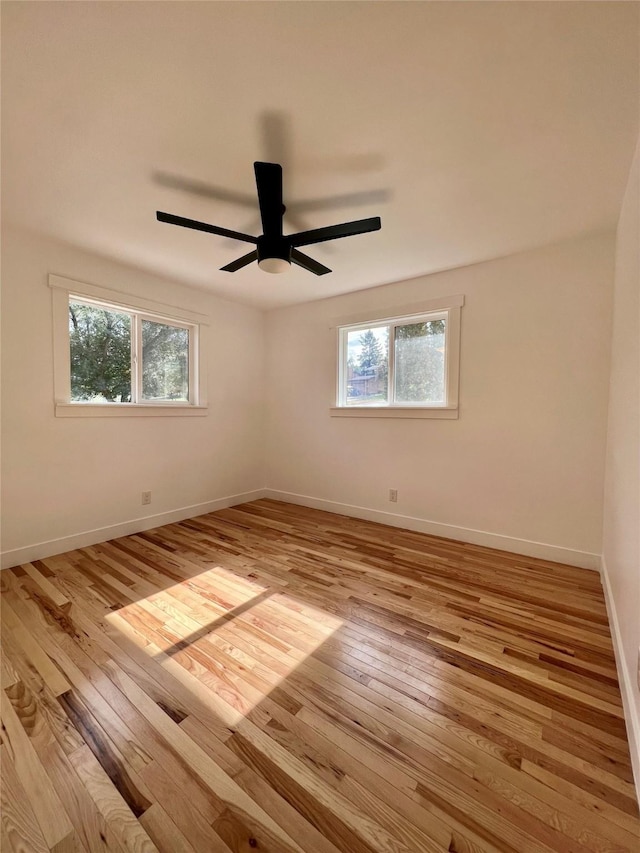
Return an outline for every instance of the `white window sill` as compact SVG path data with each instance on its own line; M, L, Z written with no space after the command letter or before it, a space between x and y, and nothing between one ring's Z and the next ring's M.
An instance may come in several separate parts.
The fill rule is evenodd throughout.
M366 407L330 407L330 417L399 418L425 418L458 419L458 407L402 407L398 406L388 407Z
M208 406L178 405L154 405L118 403L111 404L55 403L55 417L152 417L161 416L165 417L206 416L208 412Z

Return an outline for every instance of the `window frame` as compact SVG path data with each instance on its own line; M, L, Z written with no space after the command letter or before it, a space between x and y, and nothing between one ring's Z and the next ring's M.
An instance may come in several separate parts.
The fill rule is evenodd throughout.
M385 311L384 314L373 312L339 320L332 324L337 339L336 384L334 405L330 409L331 416L348 417L358 417L457 418L459 407L459 377L461 309L464 304L464 296L458 295ZM395 327L437 319L446 319L444 364L445 376L445 403L395 402ZM347 341L349 332L382 327L389 328L388 380L391 400L383 404L356 406L346 404L347 368Z
M195 312L54 275L49 275L49 286L52 290L53 310L54 373L54 404L56 417L92 416L96 417L123 416L186 416L207 415L205 363L205 340L209 317ZM73 300L131 316L132 402L111 402L97 403L71 400L69 317L69 303ZM142 397L142 341L141 332L143 319L189 329L189 400L146 401Z

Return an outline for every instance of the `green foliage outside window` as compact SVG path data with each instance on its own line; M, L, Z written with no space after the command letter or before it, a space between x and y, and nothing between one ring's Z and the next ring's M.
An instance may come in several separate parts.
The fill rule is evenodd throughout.
M132 342L134 317L130 314L80 302L69 303L69 319L71 400L75 402L128 403L132 401ZM144 401L189 401L189 329L142 318L140 325L142 346L137 356L142 358L142 381L141 396Z
M71 369L71 400L84 402L94 400L110 402L131 402L131 315L100 308L82 303L69 304L69 326Z
M398 326L395 330L395 352L396 400L400 402L439 402L444 400L444 347L445 319L435 320Z
M142 378L142 392L145 400L188 400L188 373L189 333L187 329L150 321L142 320L143 373Z
M371 329L367 329L360 337L361 350L358 361L357 372L361 374L368 370L376 368L383 359L383 351L380 343Z

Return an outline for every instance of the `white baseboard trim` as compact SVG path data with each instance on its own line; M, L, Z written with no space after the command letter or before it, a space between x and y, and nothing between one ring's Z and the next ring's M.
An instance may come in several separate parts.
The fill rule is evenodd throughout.
M601 575L613 644L625 718L631 759L638 800L640 804L640 708L635 701L634 671L627 660L622 642L616 608L605 560L603 556L601 568Z
M0 568L7 568L119 537L129 535L166 524L262 498L269 498L437 536L598 571L601 561L600 555L474 529L353 505L267 488L263 488L140 518L2 552Z
M119 523L3 552L1 556L1 568L3 569L95 544L111 539L133 534L160 526L262 498L265 494L265 489L260 489L217 499Z
M441 537L561 563L596 571L600 570L601 555L528 540L432 521L425 519L378 510L267 488L264 492L264 497L376 522Z

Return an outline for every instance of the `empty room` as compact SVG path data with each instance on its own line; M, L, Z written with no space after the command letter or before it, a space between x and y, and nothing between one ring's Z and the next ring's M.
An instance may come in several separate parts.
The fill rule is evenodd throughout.
M635 853L640 849L640 148L640 4L635 2L190 2L10 2L0 2L2 127L2 435L0 849L9 853Z

